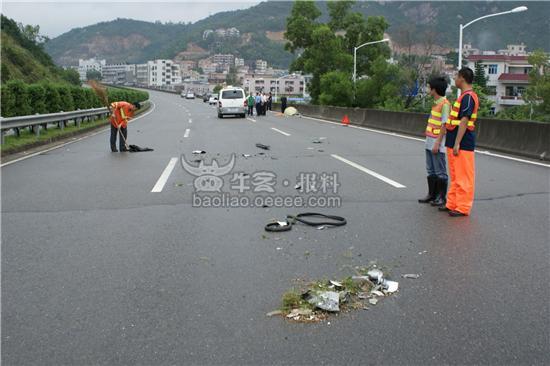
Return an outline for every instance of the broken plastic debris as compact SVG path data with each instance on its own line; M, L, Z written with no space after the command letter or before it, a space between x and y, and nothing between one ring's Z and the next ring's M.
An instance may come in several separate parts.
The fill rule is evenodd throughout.
M323 143L322 142L321 140L315 139L317 140L313 140L312 143L319 144Z
M276 222L280 225L278 226L287 226L290 224L286 221L278 221Z
M300 184L296 184L294 187L295 189L300 190L302 188Z
M384 289L389 293L397 292L399 283L395 281L385 280L383 282Z
M246 158L250 157L252 155L248 154L244 154L243 152L242 156Z
M261 149L266 150L270 150L270 146L259 143L255 143L257 144L255 146Z
M371 298L368 300L371 305L376 305L378 301L378 299L376 298Z
M402 276L403 278L414 279L418 279L420 276L420 274L403 274Z
M270 317L278 315L282 315L282 311L280 310L276 310L274 311L269 312L265 315L269 317Z
M191 153L194 154L206 154L206 151L200 150L195 150Z
M319 230L323 230L328 226L324 225L320 225L322 226L318 226L317 229Z
M383 292L376 290L370 292L372 293L370 294L382 297L385 296Z
M320 309L331 312L339 312L339 304L340 296L338 292L330 291L324 291L314 292L308 291L303 295L306 301Z
M330 280L329 282L333 285L337 287L343 287L342 283L337 281Z

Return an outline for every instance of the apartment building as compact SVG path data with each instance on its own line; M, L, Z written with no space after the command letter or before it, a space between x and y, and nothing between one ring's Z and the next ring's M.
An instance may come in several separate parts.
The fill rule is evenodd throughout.
M180 66L176 63L171 60L161 59L156 60L147 62L149 75L149 79L148 86L161 86L181 84Z
M87 72L92 70L97 71L101 73L103 68L106 64L106 60L104 59L99 60L94 58L89 58L91 59L79 59L79 63L77 71L78 71L80 78L81 81L85 81L87 78L86 79L86 74Z
M507 107L524 104L523 95L529 83L529 78L528 74L532 69L533 66L529 64L527 55L510 55L500 54L486 55L474 54L467 57L465 65L475 71L475 63L480 62L484 69L487 80L488 97L493 103L493 110L495 113Z
M266 61L259 59L255 61L255 67L256 73L261 74L265 73L267 69L267 61Z
M273 94L277 93L279 95L296 95L307 96L306 83L306 78L302 75L288 75L279 77L274 75L256 74L246 74L243 79L243 84L244 88L247 93L253 92L270 92Z
M108 64L102 67L102 78L105 83L115 84L119 84L134 83L136 80L136 65L122 63L120 64Z

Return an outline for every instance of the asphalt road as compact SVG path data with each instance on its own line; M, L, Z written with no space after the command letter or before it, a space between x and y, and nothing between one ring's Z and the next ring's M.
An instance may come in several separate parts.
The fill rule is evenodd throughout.
M479 364L506 365L550 363L549 167L477 154L476 201L470 218L453 218L415 201L425 194L424 145L418 140L302 118L277 116L217 119L215 109L197 100L185 100L175 95L150 92L156 109L129 125L129 143L155 148L154 153L110 153L107 131L2 168L2 365L155 365L182 364L219 365L296 365L373 364L404 365ZM293 188L300 173L338 173L340 208L192 208L193 176L171 160L183 154L194 164L196 149L205 150L205 163L215 158L222 167L236 153L234 171L224 178L223 191L235 193L229 179L234 172L271 172L276 174L276 196L304 196ZM400 292L369 309L339 315L318 324L297 324L264 315L280 305L281 295L299 279L342 278L350 273L350 266L365 265L374 260L390 269L392 277L400 282ZM323 230L300 225L285 233L267 234L262 228L270 219L312 210L345 216L348 226ZM378 178L339 159L335 155L378 174ZM421 274L417 280L399 278L404 272ZM272 146L268 152L256 148L256 142ZM246 198L266 194L246 191ZM311 142L324 136L320 145Z

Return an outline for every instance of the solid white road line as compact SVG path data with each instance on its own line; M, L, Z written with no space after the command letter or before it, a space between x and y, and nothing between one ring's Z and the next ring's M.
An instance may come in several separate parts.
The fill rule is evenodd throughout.
M384 182L393 186L396 188L405 188L407 187L403 185L382 175L375 172L360 165L356 163L346 159L340 156L335 154L331 154L332 157L341 161L351 166L380 180L384 181Z
M475 150L476 153L500 158L515 161L533 165L542 166L550 169L550 164L547 164L528 160L495 153L492 153L488 151ZM396 133L378 130L364 127L360 126L348 125L348 128L352 128L364 130L371 132L403 138L413 140L424 142L425 139L409 136L404 135ZM312 117L302 116L300 117L321 122L334 124L341 126L341 123Z
M280 130L276 128L272 127L271 129L286 136L290 136L290 134Z
M172 158L171 158L168 164L159 178L154 186L151 191L153 193L157 193L162 192L163 189L176 164L177 164L178 158L174 157Z
M250 121L255 123L257 121L255 119L249 118L247 117L246 119Z
M184 134L184 138L188 138L190 133L190 129L186 129Z
M65 143L33 153L10 161L2 164L1 163L0 167L2 167L24 160L53 150L61 148L68 145L88 138L97 135L111 129L109 128L102 129L97 132L87 135ZM151 101L152 105L152 109L147 112L143 114L138 116L130 121L131 123L143 117L144 117L153 112L156 107L155 103Z

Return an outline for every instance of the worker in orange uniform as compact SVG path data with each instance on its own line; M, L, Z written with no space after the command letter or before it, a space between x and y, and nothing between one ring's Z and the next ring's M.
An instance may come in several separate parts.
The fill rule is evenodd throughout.
M447 195L447 202L445 207L440 207L440 211L447 211L451 217L465 216L469 215L473 204L475 184L475 160L474 153L476 140L475 129L475 123L479 106L478 96L472 89L474 74L470 68L466 67L459 70L455 78L455 85L461 90L461 94L453 105L449 118L446 124L446 144L451 185Z
M123 101L110 103L110 106L112 114L110 119L111 121L111 130L110 143L112 152L117 152L116 145L117 135L120 134L119 141L119 149L121 152L128 151L128 145L126 141L127 137L127 126L128 122L132 117L135 111L139 106L138 102L136 105Z

